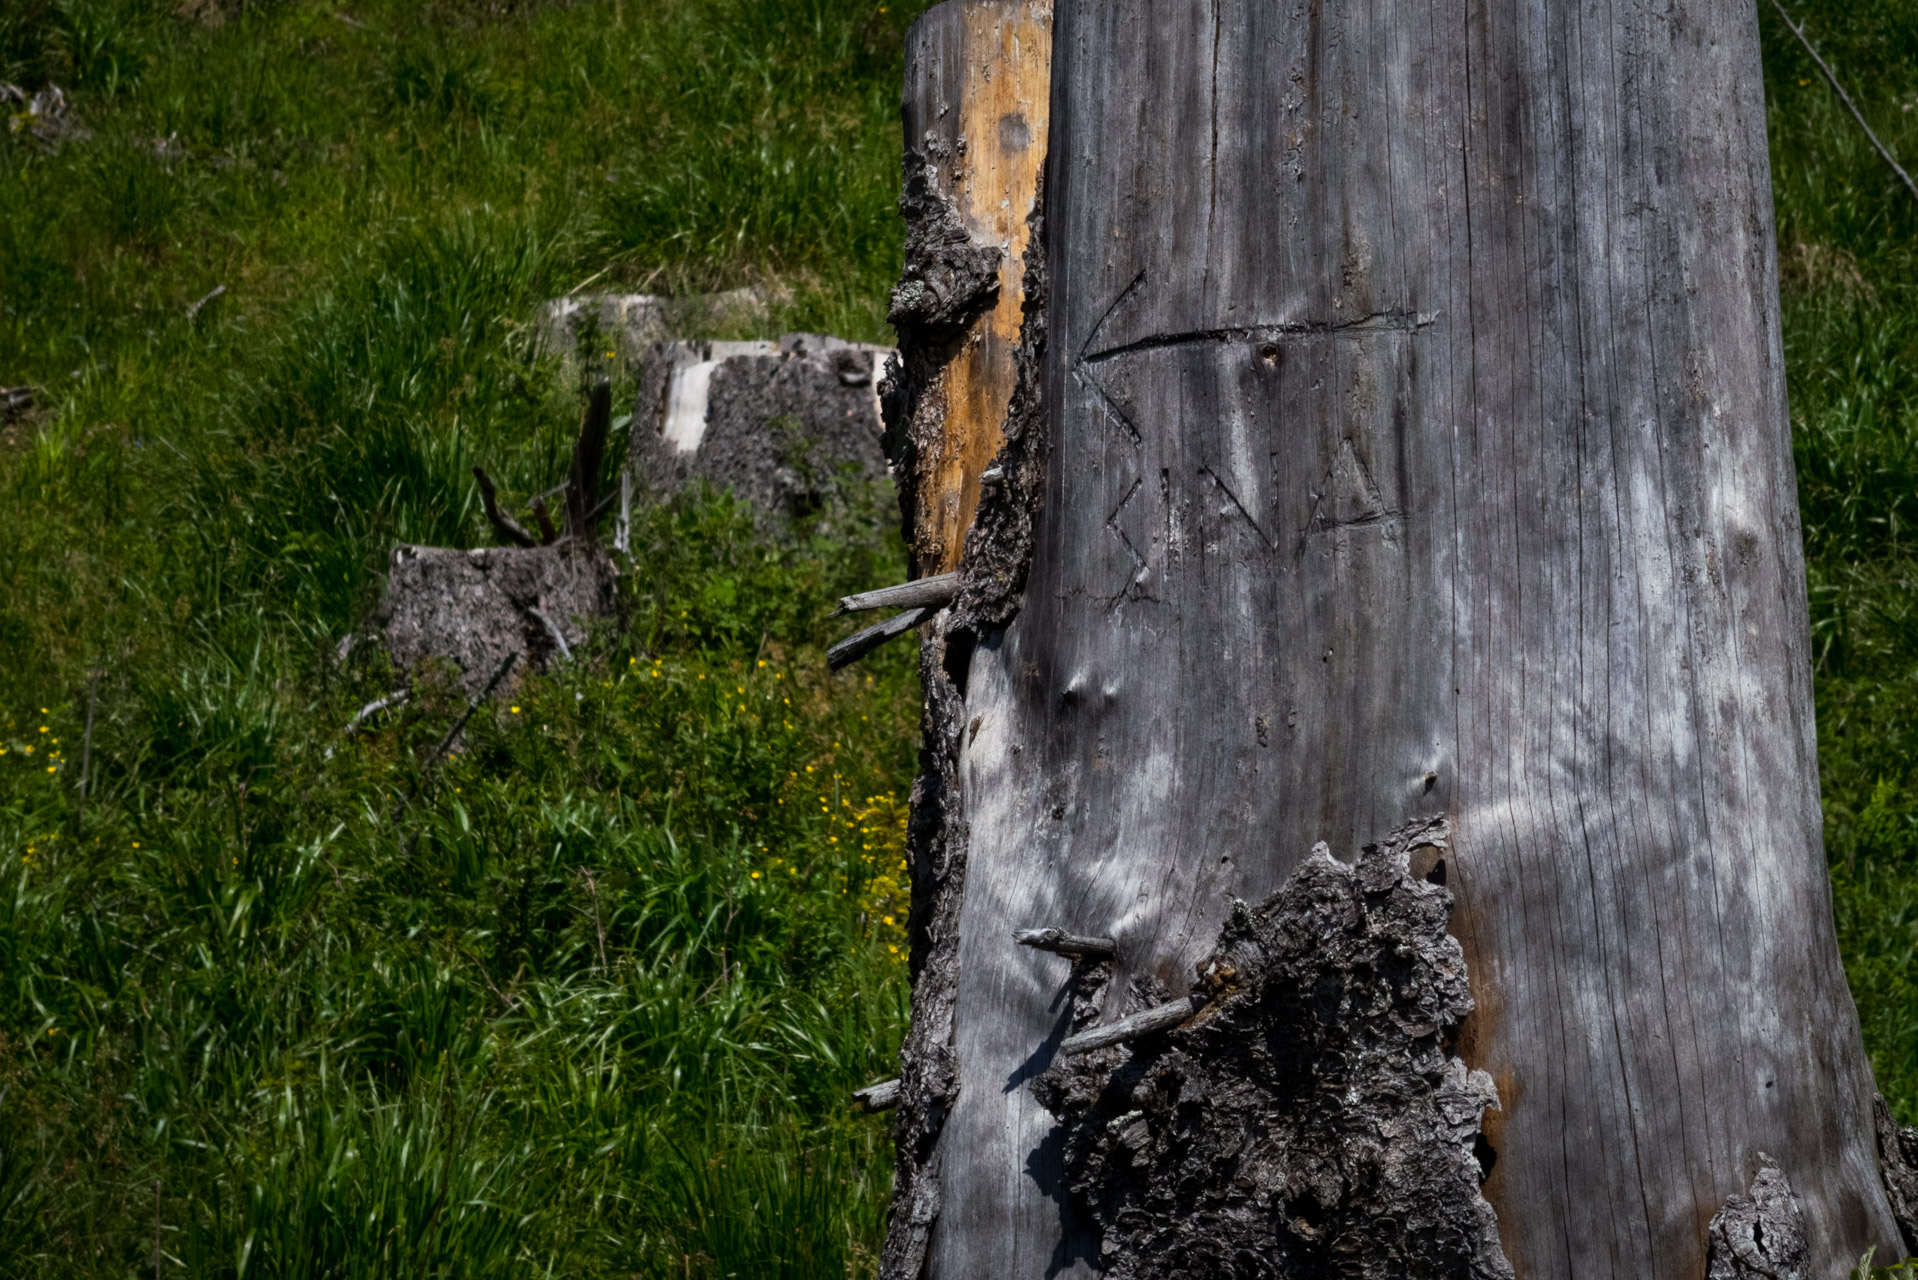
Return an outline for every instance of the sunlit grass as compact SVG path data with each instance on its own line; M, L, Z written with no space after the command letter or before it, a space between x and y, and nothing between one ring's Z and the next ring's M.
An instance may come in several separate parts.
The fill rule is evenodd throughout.
M577 664L530 680L476 718L450 760L422 769L461 701L435 682L349 740L342 726L396 680L364 632L391 542L489 543L467 473L480 461L521 499L564 474L580 391L529 339L536 303L578 286L694 290L780 280L779 326L881 338L884 289L896 270L897 74L907 4L315 4L161 6L132 0L29 0L0 14L0 79L61 83L83 128L53 149L19 128L0 135L0 384L36 387L33 412L0 428L0 653L0 1276L149 1274L207 1277L844 1276L871 1270L890 1179L886 1125L848 1115L849 1091L889 1073L904 1014L899 825L912 764L911 654L901 647L834 679L822 664L832 599L899 572L889 499L868 494L859 520L772 533L725 499L697 495L639 517L616 620Z

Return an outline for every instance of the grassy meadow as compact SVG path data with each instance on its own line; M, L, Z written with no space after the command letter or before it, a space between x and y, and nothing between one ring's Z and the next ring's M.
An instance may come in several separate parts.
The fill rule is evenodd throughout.
M476 716L457 755L426 763L462 702L436 686L348 739L355 710L395 686L374 645L359 643L390 543L490 544L467 471L480 461L520 500L562 479L582 400L575 377L529 341L535 304L580 288L669 291L777 285L775 325L877 340L899 255L897 98L902 36L920 0L184 0L7 0L0 8L0 83L62 87L67 113L52 124L0 102L0 385L34 387L33 406L0 420L0 1278L168 1275L216 1278L849 1277L870 1274L889 1181L886 1125L846 1114L849 1090L888 1074L905 1015L900 855L917 715L911 653L899 645L834 678L823 669L833 596L896 578L902 558L889 518L768 537L723 497L689 498L639 519L621 619L584 660L536 678ZM1881 1083L1907 1122L1918 1116L1918 209L1764 9L1794 426L1810 563L1827 821L1841 936ZM1823 0L1800 11L1892 147L1918 162L1918 9Z

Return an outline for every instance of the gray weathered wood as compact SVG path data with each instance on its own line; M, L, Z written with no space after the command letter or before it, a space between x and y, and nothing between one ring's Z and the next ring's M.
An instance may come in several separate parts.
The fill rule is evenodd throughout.
M359 709L342 731L343 735L349 737L356 733L370 718L387 710L405 703L410 696L410 689L402 688L369 701Z
M949 603L955 593L959 579L957 572L939 574L840 598L835 616L848 613L886 608L900 609L925 606L936 608Z
M863 1114L875 1114L893 1109L898 1103L900 1085L898 1079L890 1079L853 1091L854 1109Z
M1016 941L1023 946L1076 958L1109 958L1116 952L1116 942L1108 937L1074 935L1058 928L1019 930L1015 935Z
M929 1151L901 1153L936 1200L898 1201L893 1231L926 1242L930 1280L1092 1275L1098 1254L1060 1188L1055 1138L1029 1087L1073 1028L1060 968L1004 941L1034 919L1099 922L1120 944L1108 993L1155 985L1179 993L1217 940L1230 897L1263 900L1322 839L1343 856L1424 814L1448 814L1454 835L1440 862L1476 1001L1455 1052L1495 1081L1502 1110L1485 1113L1485 1185L1511 1265L1528 1280L1704 1275L1709 1225L1771 1157L1801 1205L1811 1276L1842 1276L1870 1246L1882 1262L1902 1255L1874 1151L1871 1079L1835 944L1821 837L1802 553L1787 424L1756 14L1748 0L1692 0L1630 9L1529 5L1061 0L1057 10L1046 228L1045 482L1020 612L1005 628L939 637L963 704L927 718L955 772L937 790L962 884L957 946L917 971L914 1018L953 1053Z
M1166 1004L1156 1006L1111 1022L1105 1023L1065 1039L1057 1050L1061 1056L1074 1056L1110 1046L1138 1039L1176 1026L1188 1020L1204 1003L1198 997L1181 997Z
M905 633L929 618L933 612L931 608L919 607L897 614L883 622L855 633L830 647L827 652L828 668L835 671L844 668L887 641Z

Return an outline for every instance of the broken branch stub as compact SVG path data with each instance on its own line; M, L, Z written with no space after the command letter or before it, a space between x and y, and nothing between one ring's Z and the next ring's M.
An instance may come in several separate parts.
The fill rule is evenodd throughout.
M955 571L842 597L835 615L886 608L900 609L923 606L937 608L950 602L957 590L960 575Z
M1058 928L1048 928L1019 931L1014 937L1020 945L1073 958L1109 958L1116 953L1116 940L1106 937L1074 935Z
M829 670L837 671L851 664L889 640L905 633L930 618L934 610L922 607L900 613L889 619L852 635L829 648L827 658Z
M862 1114L875 1114L893 1109L898 1103L900 1085L898 1079L888 1079L855 1091L853 1097L855 1109Z
M1348 868L1320 844L1280 890L1256 909L1237 903L1192 997L1146 1012L1179 1024L1159 1036L1065 1056L1034 1083L1035 1097L1062 1122L1067 1179L1101 1228L1101 1264L1110 1280L1193 1275L1222 1280L1335 1275L1390 1280L1410 1275L1512 1280L1492 1209L1479 1193L1482 1112L1498 1103L1490 1076L1470 1069L1450 1050L1451 1034L1472 1008L1461 947L1448 933L1450 892L1411 875L1406 852L1413 843L1443 844L1444 824L1420 822L1368 849Z
M1070 1037L1061 1043L1059 1052L1062 1057L1073 1057L1118 1044L1131 1042L1178 1026L1189 1020L1204 1004L1202 997L1185 997L1132 1014L1117 1021L1097 1026Z

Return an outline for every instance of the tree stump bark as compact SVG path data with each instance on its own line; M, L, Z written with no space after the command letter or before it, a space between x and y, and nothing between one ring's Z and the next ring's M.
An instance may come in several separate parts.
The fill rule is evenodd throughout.
M1442 817L1450 834L1403 874L1443 886L1471 998L1405 1030L1457 1065L1426 1075L1455 1124L1482 1070L1497 1101L1473 1142L1483 1195L1381 1264L1363 1225L1363 1162L1278 1163L1236 1183L1228 1159L1198 1213L1273 1216L1276 1243L1200 1274L1384 1274L1603 1278L1846 1272L1870 1246L1881 1263L1903 1254L1874 1140L1872 1081L1836 949L1821 836L1802 552L1787 422L1756 18L1747 2L1700 0L1614 13L1574 7L1062 0L1056 20L1046 204L1000 468L965 544L958 597L928 631L925 765L913 814L915 1019L901 1065L899 1186L882 1273L897 1280L1170 1273L1150 1221L1084 1220L1090 1163L1068 1166L1084 1115L1135 1125L1142 1160L1183 1130L1052 1084L1065 1129L1032 1091L1068 1034L1179 998L1231 946L1235 899L1284 906L1320 841L1367 880L1367 847ZM942 81L927 52L964 21L945 6L914 31L907 141ZM1013 943L1036 927L1115 940L1113 957L1067 961ZM1149 1057L1205 1044L1203 1012L1184 1029L1133 1043L1097 1090ZM1427 1243L1474 1229L1482 1203L1495 1211L1499 1254ZM1335 1009L1385 978L1361 965L1326 979ZM1356 1135L1381 1116L1355 1101L1343 1122ZM951 547L944 533L914 544L924 566ZM919 247L943 242L909 201ZM1342 1222L1318 1254L1293 1245ZM1199 985L1206 1010L1236 997Z

